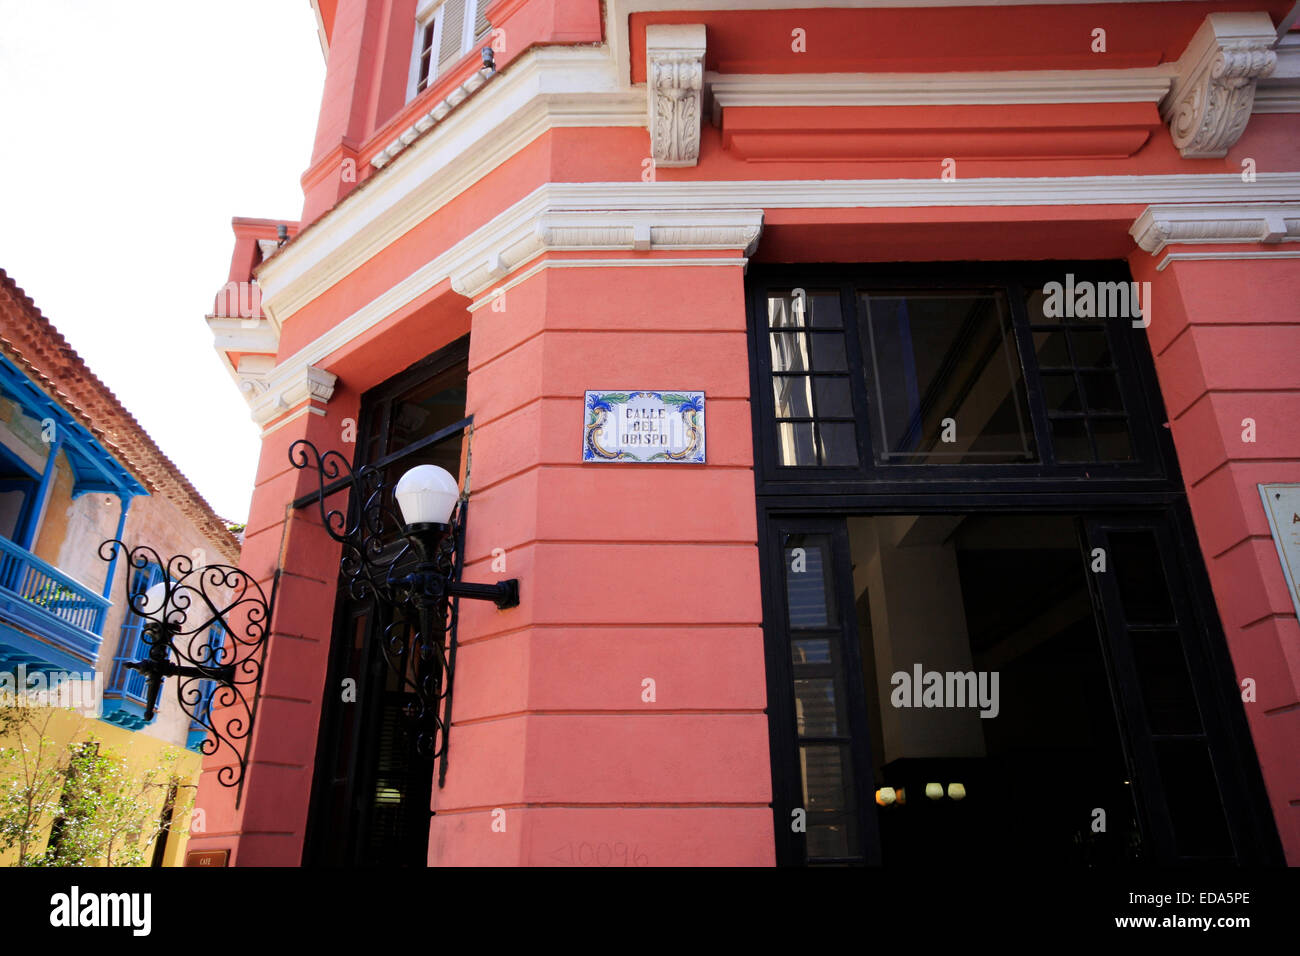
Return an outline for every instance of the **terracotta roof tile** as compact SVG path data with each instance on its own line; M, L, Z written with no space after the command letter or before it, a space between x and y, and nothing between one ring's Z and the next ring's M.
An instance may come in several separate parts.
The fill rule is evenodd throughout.
M239 562L240 544L221 519L112 392L85 363L34 303L4 270L0 268L0 345L11 360L27 371L44 390L95 435L98 440L152 492L168 499L219 549L223 557L232 564Z

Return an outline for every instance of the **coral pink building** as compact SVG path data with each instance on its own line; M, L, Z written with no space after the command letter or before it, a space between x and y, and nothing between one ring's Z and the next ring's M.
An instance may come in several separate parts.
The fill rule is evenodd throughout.
M243 789L221 788L210 758L200 796L209 824L190 847L230 851L233 864L751 865L938 860L984 851L1009 861L1090 865L1208 861L1300 863L1300 643L1289 531L1300 460L1300 36L1292 0L1189 2L658 0L316 0L326 79L300 223L236 218L232 267L209 324L265 438L241 561L277 599ZM460 601L450 719L437 760L420 751L404 711L414 692L384 657L389 617L339 584L340 546L323 527L313 470L292 467L288 450L300 438L395 479L414 463L443 464L465 487L463 580L519 579L519 606Z

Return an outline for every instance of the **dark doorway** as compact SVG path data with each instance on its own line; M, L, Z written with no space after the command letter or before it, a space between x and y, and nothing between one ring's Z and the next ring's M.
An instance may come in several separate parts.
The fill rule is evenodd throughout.
M1090 593L1088 564L1076 518L1065 515L896 515L848 520L858 635L873 754L873 798L884 864L921 860L940 865L982 857L1051 865L1119 864L1142 858L1141 837L1101 634Z
M1143 325L1130 315L1059 315L1045 303L1051 282L1119 289L1132 279L1120 261L757 266L748 274L751 381L777 859L782 864L938 864L983 859L1034 865L1120 866L1134 863L1279 862L1281 851L1193 528Z
M312 804L304 856L307 864L333 866L426 866L434 761L420 753L404 714L413 697L403 679L414 675L397 673L387 662L381 643L412 639L403 621L387 613L375 615L369 602L352 600L344 587L340 586L318 745ZM460 476L464 436L468 343L465 337L363 396L354 468L385 462L386 482L391 484L413 466L432 462ZM409 653L398 656L409 669L417 656Z

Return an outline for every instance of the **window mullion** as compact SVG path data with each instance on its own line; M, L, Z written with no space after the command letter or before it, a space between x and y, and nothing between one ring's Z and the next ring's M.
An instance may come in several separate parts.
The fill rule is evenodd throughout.
M1021 372L1024 377L1026 396L1030 412L1031 423L1040 460L1045 467L1055 465L1055 453L1052 441L1042 381L1025 303L1027 292L1019 283L1011 283L1006 286L1009 303L1012 327L1020 358Z

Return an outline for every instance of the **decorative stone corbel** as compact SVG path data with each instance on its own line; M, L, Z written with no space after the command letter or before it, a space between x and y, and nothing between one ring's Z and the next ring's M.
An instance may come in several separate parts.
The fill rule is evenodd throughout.
M255 378L251 376L245 379L243 375L244 369L241 362L241 385L252 406L252 418L260 425L265 426L291 409L301 409L294 415L309 412L319 415L326 414L318 405L328 404L337 384L337 376L311 364L278 371L272 369ZM249 381L249 387L244 390L244 381Z
M268 391L269 387L268 378L275 366L275 356L267 354L247 354L240 357L235 373L240 391L250 403Z
M647 56L646 60L649 122L653 159L656 166L671 167L693 166L699 161L706 29L702 24L688 25L649 25L646 32Z
M326 405L331 398L337 383L337 376L315 366L307 366L305 380L306 398Z
M1269 76L1276 66L1276 32L1268 15L1264 13L1216 13L1208 15L1178 61L1178 73L1161 107L1162 118L1169 124L1172 138L1184 158L1219 158L1224 156L1240 137L1251 114L1258 79Z

